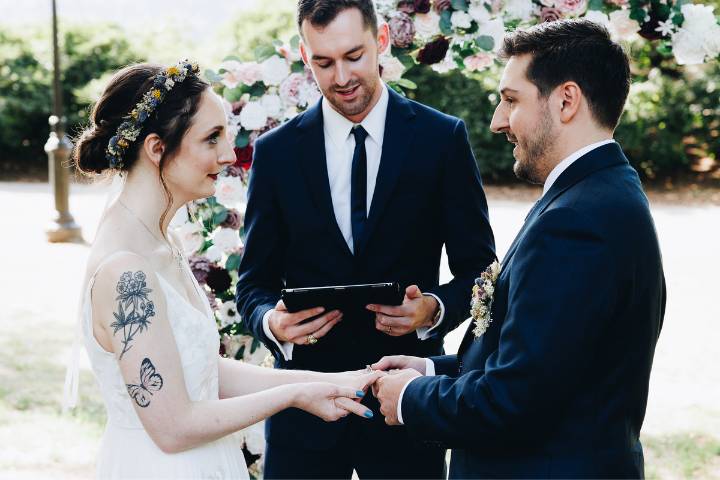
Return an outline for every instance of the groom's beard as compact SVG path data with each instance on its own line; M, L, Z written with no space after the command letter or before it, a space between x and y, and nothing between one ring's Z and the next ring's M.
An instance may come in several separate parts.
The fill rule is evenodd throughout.
M344 87L343 90L358 86L357 97L351 102L343 101L335 92L336 87L333 86L326 90L322 91L323 95L334 107L336 111L347 117L355 116L365 111L368 107L375 93L376 88L371 85L363 79L359 79Z
M513 168L515 175L520 179L533 184L543 184L549 172L546 171L547 157L557 139L557 132L555 132L549 110L546 104L541 114L541 118L535 130L537 131L536 135L525 140L517 139L521 149Z

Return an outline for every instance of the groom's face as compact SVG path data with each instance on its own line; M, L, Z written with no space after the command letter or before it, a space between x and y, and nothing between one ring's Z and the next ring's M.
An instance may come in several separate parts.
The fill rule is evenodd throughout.
M381 93L378 55L387 45L389 38L386 25L380 26L377 36L364 24L361 12L353 7L339 13L327 26L318 27L305 20L302 25L302 41L300 49L304 62L309 66L324 97L337 111L353 122L358 123L367 115L377 101Z
M527 79L526 73L531 57L527 55L512 56L506 65L499 87L501 99L495 110L490 128L495 133L505 133L509 142L514 143L513 155L515 159L514 170L517 177L531 183L542 184L551 170L550 159L558 135L549 106L548 98L542 97L537 87Z

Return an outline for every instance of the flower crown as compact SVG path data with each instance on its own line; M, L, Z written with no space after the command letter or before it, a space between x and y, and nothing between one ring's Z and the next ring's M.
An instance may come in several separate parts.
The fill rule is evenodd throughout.
M169 67L154 77L153 88L144 94L142 99L119 126L115 134L110 140L106 151L106 155L110 168L121 170L124 164L123 157L127 149L138 137L142 129L143 124L156 110L163 101L170 90L178 83L183 82L188 75L192 74L196 75L200 72L197 64L182 60L175 66Z

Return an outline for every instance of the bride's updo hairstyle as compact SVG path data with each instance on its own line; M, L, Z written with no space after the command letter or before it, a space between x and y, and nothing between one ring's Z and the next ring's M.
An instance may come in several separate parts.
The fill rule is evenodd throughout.
M211 86L197 75L197 67L179 80L167 72L178 72L177 67L166 68L156 64L142 63L123 68L114 75L91 111L90 124L77 138L73 154L74 163L77 170L86 175L101 174L113 171L124 173L129 172L136 163L141 146L148 135L154 133L163 141L165 148L159 164L159 177L168 200L167 207L161 218L161 225L170 208L173 199L163 176L165 166L179 148L185 134L192 125L192 120L199 107L202 93ZM140 131L135 135L121 134L127 131L128 122L132 122L132 128ZM146 116L143 112L143 108L150 111Z
M137 159L139 150L145 139L151 133L157 134L166 146L160 164L161 179L164 164L176 152L198 109L203 91L209 87L208 83L195 74L188 74L182 82L177 82L166 92L162 101L142 124L140 132L136 139L129 143L123 154L120 169L110 164L107 153L111 139L117 135L120 126L143 99L144 95L153 89L155 78L165 73L165 66L143 63L129 66L122 69L113 76L99 99L92 109L89 126L80 135L76 142L73 157L77 169L84 174L100 174L112 169L126 172L131 170Z

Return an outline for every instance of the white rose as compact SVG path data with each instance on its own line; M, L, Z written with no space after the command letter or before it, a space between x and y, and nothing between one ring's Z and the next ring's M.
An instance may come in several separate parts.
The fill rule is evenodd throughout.
M276 94L265 94L261 99L261 103L270 117L274 118L278 117L281 113L282 107L282 102L280 96Z
M405 70L404 65L396 57L389 55L382 55L380 58L380 63L382 67L382 79L387 82L392 82L397 81L401 78Z
M497 52L501 48L505 34L505 27L502 19L497 18L479 25L478 36L488 36L494 39L493 51Z
M630 18L630 10L626 9L613 11L609 15L609 29L614 40L631 40L637 37L637 33L640 29L639 23L633 19Z
M216 230L213 234L212 238L213 244L221 249L222 251L227 252L234 250L242 246L242 243L237 231L232 229L223 227Z
M221 248L217 246L213 245L208 248L204 253L204 255L210 262L217 263L221 261L223 252Z
M584 18L588 20L601 25L610 30L610 20L608 16L604 13L600 11L594 10L588 10L585 15Z
M673 35L672 42L674 56L679 64L702 64L706 58L716 58L720 53L720 28L713 14L713 6L686 4L681 7L684 21L678 32Z
M218 313L221 322L221 326L225 327L234 323L238 323L240 321L240 317L237 311L237 307L233 301L228 301L221 304Z
M307 81L301 83L298 87L298 94L297 96L298 100L297 105L301 107L312 105L318 101L321 95L320 91L318 89L316 84L312 82Z
M440 34L441 32L439 24L440 18L438 14L434 10L430 10L427 14L416 14L414 18L414 24L417 36L421 39L427 41Z
M284 79L288 77L290 73L290 68L286 60L277 55L273 55L261 63L262 69L262 79L265 85L280 85Z
M244 187L240 178L238 177L227 176L218 178L216 185L215 197L220 204L227 206L235 206L240 203L244 203L246 195Z
M260 102L252 101L246 104L242 109L240 113L240 122L243 128L247 130L260 130L267 124L268 113Z
M195 254L204 243L204 239L201 233L202 231L202 227L194 222L187 222L180 227L178 231L184 251L188 255Z
M532 15L534 6L533 2L530 0L506 0L504 11L508 18L526 21L530 19Z
M451 23L453 28L458 29L468 29L471 27L473 19L468 13L461 11L454 11L451 16Z
M482 23L490 20L491 16L490 13L483 3L478 4L472 4L468 10L468 14L478 23Z

